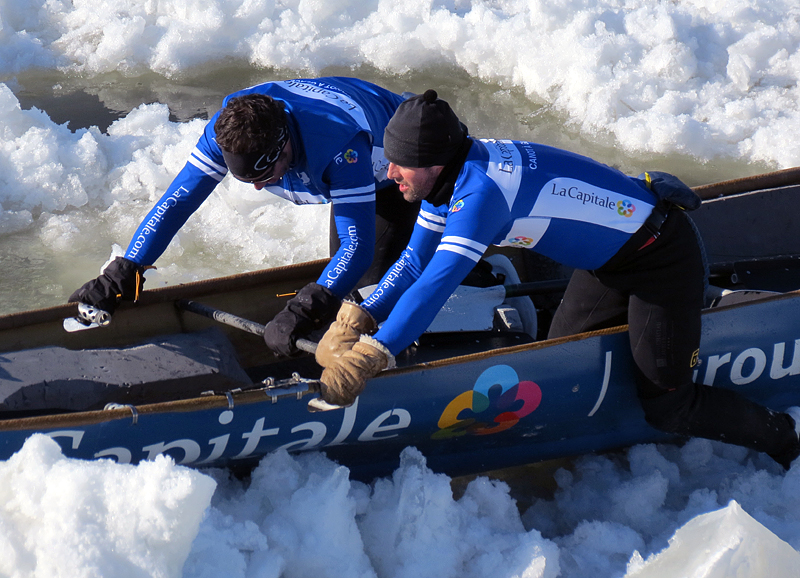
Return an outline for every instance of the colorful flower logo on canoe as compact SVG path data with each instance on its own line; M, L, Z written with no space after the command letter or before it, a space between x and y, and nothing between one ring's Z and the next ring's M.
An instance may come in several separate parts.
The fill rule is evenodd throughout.
M542 392L538 385L531 381L520 381L515 370L507 365L497 365L486 370L478 378L472 390L464 392L451 401L443 412L438 422L439 430L432 435L432 439L445 439L469 434L474 435L487 435L502 432L512 427L538 407L542 398Z

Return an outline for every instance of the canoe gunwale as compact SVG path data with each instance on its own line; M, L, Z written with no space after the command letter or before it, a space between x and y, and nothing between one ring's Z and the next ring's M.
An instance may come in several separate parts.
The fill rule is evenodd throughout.
M242 290L317 275L323 270L329 259L323 259L314 261L243 273L220 278L201 280L188 283L160 287L144 291L138 304L123 301L117 311L131 310L137 307L177 301L182 298L197 298L214 295L231 289ZM0 316L0 331L8 330L35 324L59 321L66 317L77 315L77 303L67 303L50 307Z
M126 405L111 409L64 413L40 416L0 419L0 431L43 430L61 427L74 427L96 424L118 420L132 420L135 425L136 416L175 412L184 413L222 408L232 408L237 405L260 403L270 400L275 401L282 397L302 397L311 390L299 391L292 382L284 388L257 383L251 388L217 392L207 392L193 398L141 405ZM473 363L529 351L534 351L597 337L625 333L628 328L627 324L614 327L552 339L498 348L480 352L447 357L442 359L387 370L372 380L378 380L389 376L406 375L454 365ZM791 293L766 295L752 300L703 310L704 316L770 302L800 298L799 290Z

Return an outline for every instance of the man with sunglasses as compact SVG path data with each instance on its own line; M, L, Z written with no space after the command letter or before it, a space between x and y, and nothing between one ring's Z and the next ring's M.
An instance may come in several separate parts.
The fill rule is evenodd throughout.
M398 257L408 241L419 208L404 202L396 184L386 176L388 162L383 155L383 130L404 97L367 82L352 78L333 77L314 79L298 79L264 83L229 95L209 122L183 169L139 226L123 257L116 257L99 277L85 284L70 297L69 302L83 302L113 314L120 300L136 300L143 284L143 272L155 262L184 223L195 212L229 171L237 179L298 204L332 203L332 226L337 234L331 236L332 259L317 281L302 288L267 326L264 338L270 349L285 356L297 353L296 340L325 325L336 313L343 298L358 284L374 283Z

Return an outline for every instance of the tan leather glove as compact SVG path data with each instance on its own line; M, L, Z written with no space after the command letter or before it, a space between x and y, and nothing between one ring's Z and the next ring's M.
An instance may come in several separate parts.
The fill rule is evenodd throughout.
M329 367L331 363L345 352L351 350L362 334L372 335L377 330L377 324L371 314L355 303L346 300L341 306L336 318L319 342L316 351L316 359L318 364L323 367Z
M341 356L332 360L330 365L323 371L321 378L321 397L329 403L337 405L350 405L363 390L368 379L375 376L381 371L395 366L395 359L385 346L370 336L362 335L359 341L353 345L352 349L344 352Z

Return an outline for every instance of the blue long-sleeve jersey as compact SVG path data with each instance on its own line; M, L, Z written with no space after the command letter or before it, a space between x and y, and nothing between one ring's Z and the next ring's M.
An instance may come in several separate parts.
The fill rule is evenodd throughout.
M352 78L330 77L315 79L299 79L265 83L228 95L222 108L231 98L253 93L265 94L284 102L293 153L292 164L280 182L264 189L298 204L332 203L340 247L317 282L343 298L353 287L372 262L375 240L375 191L392 183L386 176L388 162L383 155L383 134L386 125L403 98L371 83ZM150 265L160 256L179 229L200 206L228 172L215 136L214 125L221 110L210 119L186 164L138 228L124 256L137 264Z
M434 206L424 200L407 249L362 305L379 321L386 320L374 337L396 355L422 334L450 295L479 260L490 244L528 248L570 267L592 270L604 265L642 225L652 211L656 201L644 182L586 157L536 143L501 140L474 140L457 178L449 205Z

